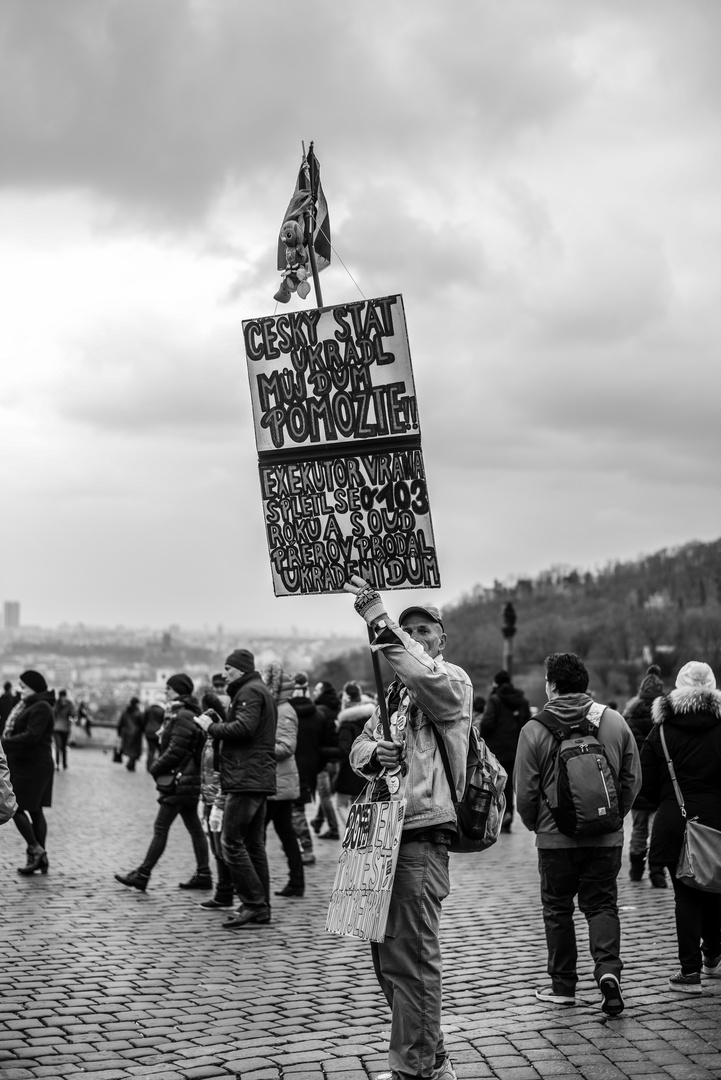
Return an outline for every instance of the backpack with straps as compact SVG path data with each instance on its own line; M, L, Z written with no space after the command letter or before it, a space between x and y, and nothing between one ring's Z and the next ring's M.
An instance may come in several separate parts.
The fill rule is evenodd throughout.
M591 837L616 831L622 827L623 817L621 790L617 774L609 761L604 746L596 736L605 706L593 702L584 719L572 724L563 723L545 709L534 718L551 731L557 741L553 764L554 773L552 783L555 800L551 802L544 791L542 796L552 815L558 830L566 836L577 838Z
M450 852L469 853L482 851L495 844L500 833L506 806L505 791L507 773L473 725L470 726L464 791L460 801L456 800L456 791L447 750L442 733L431 720L457 816L457 835L449 848Z

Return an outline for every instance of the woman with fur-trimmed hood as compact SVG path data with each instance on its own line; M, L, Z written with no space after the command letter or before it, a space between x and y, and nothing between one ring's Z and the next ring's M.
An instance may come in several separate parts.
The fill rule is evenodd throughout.
M681 971L668 980L672 989L688 993L702 993L701 974L721 979L721 894L700 892L677 880L675 875L684 837L685 821L679 808L660 737L660 728L662 724L670 758L673 763L688 818L697 817L702 824L721 831L721 698L712 669L705 663L692 661L679 670L674 691L655 700L652 709L653 727L641 750L643 776L642 795L658 807L650 843L649 864L668 866L674 887L676 926Z

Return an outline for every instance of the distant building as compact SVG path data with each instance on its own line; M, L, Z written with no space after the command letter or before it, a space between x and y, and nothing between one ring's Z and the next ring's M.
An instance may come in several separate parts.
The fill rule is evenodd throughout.
M20 625L20 603L17 601L4 601L4 625L5 629L17 629Z

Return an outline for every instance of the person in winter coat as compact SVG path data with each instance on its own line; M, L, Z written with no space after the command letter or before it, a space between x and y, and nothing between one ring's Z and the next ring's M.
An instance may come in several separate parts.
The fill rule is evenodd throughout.
M132 697L126 709L121 713L116 730L120 741L120 753L128 758L126 765L127 771L135 771L136 763L142 754L143 726L144 714L137 697Z
M480 725L480 734L490 749L496 756L508 775L505 789L506 807L501 831L510 832L514 814L514 792L512 780L519 738L521 730L530 718L530 706L522 691L513 686L509 673L502 669L495 675L493 686L484 710Z
M687 819L696 818L704 825L721 831L721 698L712 669L706 663L691 661L679 670L674 691L653 701L652 709L653 727L641 749L642 795L658 808L653 826L649 856L649 865L664 865L669 868L675 896L675 917L680 971L668 980L672 990L696 994L702 993L701 976L721 979L721 894L699 891L677 879L676 872L684 837L685 822L676 797L660 735L662 729L684 803Z
M160 731L159 755L152 767L151 774L154 778L175 774L178 780L173 793L165 793L159 788L159 808L154 825L154 834L143 861L138 868L125 875L116 874L115 879L124 885L145 891L153 869L165 850L169 831L176 818L180 816L192 842L197 866L196 873L187 881L178 884L182 889L211 889L213 884L209 864L208 843L198 816L197 807L200 794L200 764L204 741L204 737L193 720L200 712L200 707L193 693L193 680L187 674L175 674L168 679L166 687L167 706L163 725Z
M204 818L210 841L210 846L216 861L217 878L214 896L202 902L199 906L206 910L233 907L233 883L231 875L222 853L221 835L225 803L225 797L221 792L219 754L219 739L208 736L205 741L201 763L201 797L204 809ZM207 691L201 698L202 715L207 716L212 722L223 723L228 719L224 701L213 691Z
M0 734L2 734L7 719L15 706L20 702L21 698L20 694L12 691L12 682L6 681L3 685L3 692L0 696Z
M291 696L291 704L298 715L298 736L296 756L300 782L300 795L293 805L293 819L294 829L302 850L302 862L307 865L314 864L316 860L313 851L313 842L304 807L314 799L318 775L327 762L338 758L334 721L311 700L307 675L302 671L295 675L295 686Z
M21 699L9 715L2 736L2 747L6 755L17 806L13 819L16 827L27 844L27 861L25 866L17 869L21 875L31 875L39 869L43 875L47 873L49 864L46 848L47 824L43 810L51 806L54 771L52 748L55 696L41 673L29 669L21 675L19 681Z
M246 649L236 649L226 658L225 671L231 701L226 722L217 723L202 715L195 720L213 739L219 740L219 764L221 792L226 797L221 838L223 859L229 867L235 890L242 901L236 915L222 924L224 928L232 930L269 923L271 918L269 873L265 844L266 800L277 791L275 751L277 715L276 704L255 667L254 655Z
M350 806L366 787L366 780L357 774L350 764L350 750L355 740L362 732L368 719L372 716L375 710L375 703L363 693L360 684L352 681L345 684L341 700L342 707L336 722L338 751L340 756L338 769L334 784L338 812L345 828Z
M58 694L54 710L54 718L53 737L56 755L56 770L60 769L62 762L62 768L67 770L67 747L70 736L73 719L75 715L75 710L72 702L68 697L66 689L61 689Z
M295 684L292 678L287 676L278 662L273 662L264 669L263 678L277 705L278 713L275 746L276 770L276 794L268 798L266 825L272 821L288 862L289 876L286 886L274 893L279 896L299 898L303 897L305 888L304 871L300 850L293 826L292 813L293 802L300 796L300 785L295 753L297 745L298 717L289 700Z
M333 800L333 789L338 764L334 761L328 761L319 772L316 781L318 801L318 809L311 821L311 826L320 839L340 840L337 816ZM341 702L335 689L329 681L321 681L315 685L312 696L316 706L326 719L335 722L341 707ZM325 820L328 826L325 833L320 833Z
M651 712L653 701L664 692L660 669L657 665L650 665L640 684L638 694L626 703L623 714L635 738L640 753L643 743L653 727ZM630 859L630 867L629 876L632 881L642 881L647 853L648 841L656 807L639 793L631 809L632 827L629 855ZM652 886L656 888L666 888L667 884L664 866L649 864L649 878Z

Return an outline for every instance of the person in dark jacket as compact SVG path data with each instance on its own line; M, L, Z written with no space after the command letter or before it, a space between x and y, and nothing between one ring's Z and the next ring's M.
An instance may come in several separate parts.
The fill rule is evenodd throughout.
M160 741L159 732L164 720L164 710L161 704L151 703L146 707L142 725L142 730L145 738L147 750L146 755L146 765L147 771L152 773L152 767L158 755Z
M43 810L51 806L54 772L52 735L54 720L55 692L49 689L43 674L29 669L21 675L19 681L21 699L7 718L2 737L2 746L6 753L11 780L17 802L17 808L13 819L16 827L27 844L27 861L25 866L17 869L21 875L31 875L39 869L43 875L47 873L49 864L46 848L47 824Z
M128 758L126 765L127 771L135 771L136 763L142 754L143 726L144 714L138 698L133 695L125 710L121 713L116 730L120 743L120 753Z
M660 668L656 665L650 665L641 681L637 695L629 700L624 707L623 714L635 738L639 752L653 725L651 710L654 699L662 695L664 691ZM655 806L640 794L636 799L631 810L632 826L629 855L630 859L630 867L629 876L632 881L642 881L647 853L648 839L650 835L655 810ZM652 886L656 888L667 888L667 882L664 867L649 864L649 878Z
M125 885L145 891L152 871L164 852L170 828L179 815L192 840L197 867L196 872L188 881L179 883L181 889L211 889L213 885L209 864L209 853L207 840L198 816L197 807L200 794L200 766L204 737L193 720L200 712L200 707L193 693L193 681L187 674L174 674L168 679L166 687L167 705L164 722L160 732L159 754L150 772L154 778L173 774L177 775L177 785L172 793L159 792L159 808L154 825L154 834L142 864L136 869L125 875L116 874L115 879Z
M480 722L480 734L490 749L496 756L508 775L505 789L506 807L501 831L510 832L514 814L514 792L512 780L520 732L525 723L530 719L530 706L522 691L513 686L509 673L504 669L495 674L493 685Z
M680 971L668 980L672 990L696 994L702 993L701 976L721 979L721 894L702 892L677 879L676 872L684 837L685 821L677 800L660 735L662 728L688 819L697 817L701 824L721 831L721 698L712 669L706 663L691 661L680 669L673 692L655 700L652 709L653 727L641 749L642 795L658 808L652 830L649 865L664 865L669 868L675 896L675 917Z
M290 697L295 684L293 678L284 672L280 663L274 660L264 669L263 678L272 695L278 710L275 748L276 766L276 794L268 798L266 826L272 821L287 860L289 875L287 884L274 894L288 898L303 898L305 889L304 870L300 850L293 826L292 807L300 792L299 777L295 754L297 743L298 717L290 702Z
M271 922L269 872L265 844L266 800L276 793L276 761L275 756L277 709L272 696L255 667L254 655L246 649L236 649L226 658L225 671L231 701L226 722L213 722L206 716L197 717L196 722L214 739L219 739L219 766L221 791L225 798L221 838L222 852L241 903L236 916L223 923L224 928L232 930Z
M14 707L20 702L21 698L20 694L12 691L12 682L6 681L3 686L3 692L0 696L0 734L2 734L5 724Z
M62 769L67 769L67 748L70 737L72 722L75 716L75 708L65 689L61 689L58 693L54 709L54 718L53 739L55 744L56 758L56 767L58 771L62 765Z
M293 819L294 829L302 850L302 862L307 865L314 864L316 860L313 851L313 843L305 808L308 803L312 802L315 795L318 775L327 762L338 758L334 720L321 710L311 698L306 672L299 672L295 677L295 688L292 692L291 703L298 715L298 735L296 755L300 784L300 795L293 805Z
M316 781L318 807L315 815L311 820L311 826L320 839L336 840L340 839L337 816L333 800L334 781L337 771L337 762L329 760L319 772ZM315 685L312 696L316 706L326 719L335 722L341 707L341 700L332 684L327 681L321 681ZM323 834L321 830L325 821L328 829Z

